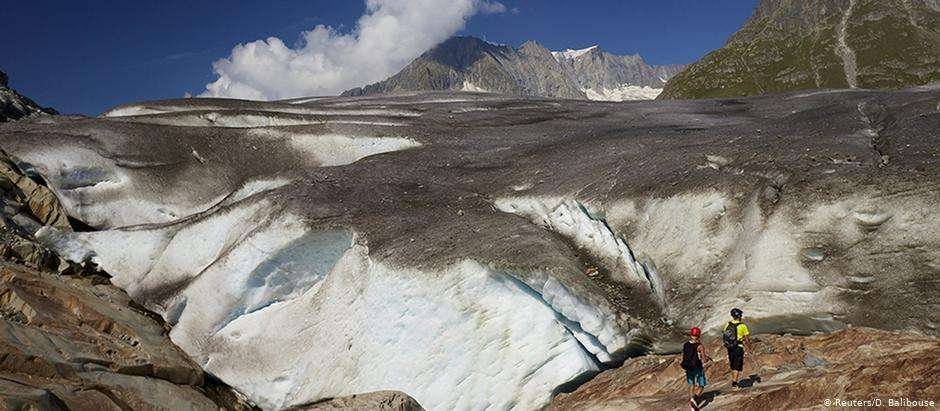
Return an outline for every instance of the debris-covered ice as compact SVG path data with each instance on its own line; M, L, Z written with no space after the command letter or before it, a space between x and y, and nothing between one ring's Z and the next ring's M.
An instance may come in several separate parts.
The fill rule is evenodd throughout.
M98 263L134 299L163 316L172 326L171 339L205 368L270 410L379 389L404 391L429 409L534 409L603 367L642 351L671 351L687 326L696 325L715 333L731 307L741 307L754 331L806 333L853 325L911 329L936 334L938 296L935 279L940 262L940 185L934 132L940 124L936 88L906 91L797 94L732 100L662 101L617 104L507 97L480 93L429 93L264 103L214 99L188 99L125 105L96 118L53 117L0 125L0 144L28 174L50 187L71 217L90 226L72 234L44 228L37 236L73 261ZM879 150L860 131L859 105L877 99L878 118L905 119L878 123Z

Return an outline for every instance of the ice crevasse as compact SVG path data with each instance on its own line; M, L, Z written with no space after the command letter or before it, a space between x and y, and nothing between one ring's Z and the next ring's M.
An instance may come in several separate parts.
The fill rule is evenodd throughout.
M596 373L603 362L615 361L629 342L629 334L618 328L612 314L590 305L549 274L503 272L469 258L432 271L397 266L374 258L353 228L319 227L271 200L271 194L283 189L286 181L253 181L207 210L173 222L116 228L97 232L65 233L46 228L38 236L74 261L92 260L113 275L112 281L172 324L171 339L205 368L266 409L278 409L331 397L388 389L406 392L428 409L535 409L547 405L557 388Z

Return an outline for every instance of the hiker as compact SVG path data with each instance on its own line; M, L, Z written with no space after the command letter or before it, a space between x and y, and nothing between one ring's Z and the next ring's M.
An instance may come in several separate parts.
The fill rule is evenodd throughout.
M704 363L712 360L706 353L704 346L700 341L701 331L698 327L692 327L690 331L690 339L683 346L683 357L680 365L686 372L686 380L689 386L690 403L694 411L700 407L699 398L703 393L706 382L704 367Z
M723 337L723 342L728 352L729 364L732 376L732 387L739 388L739 378L743 368L745 353L750 351L750 343L748 327L742 321L743 311L737 308L733 308L730 312L732 319L724 328Z

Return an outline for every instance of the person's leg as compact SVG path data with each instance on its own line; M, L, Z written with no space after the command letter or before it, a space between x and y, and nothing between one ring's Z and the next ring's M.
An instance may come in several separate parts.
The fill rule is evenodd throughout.
M734 383L737 384L739 383L741 377L741 373L744 369L744 347L735 347L734 352L734 364L732 367L734 370Z
M707 382L704 369L700 370L698 385L696 391L696 397L700 399L704 391L704 388L707 384Z
M735 369L735 351L732 347L727 349L729 362L729 367L731 371L732 381L732 386L736 386L738 377L738 373Z
M729 355L730 367L732 370L732 386L737 386L739 380L740 374L743 369L743 347L735 347L729 350Z

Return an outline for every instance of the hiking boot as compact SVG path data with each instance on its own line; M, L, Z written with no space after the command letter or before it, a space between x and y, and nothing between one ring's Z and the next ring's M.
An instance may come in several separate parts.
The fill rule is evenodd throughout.
M739 386L737 381L733 381L731 385L734 388L740 387Z

